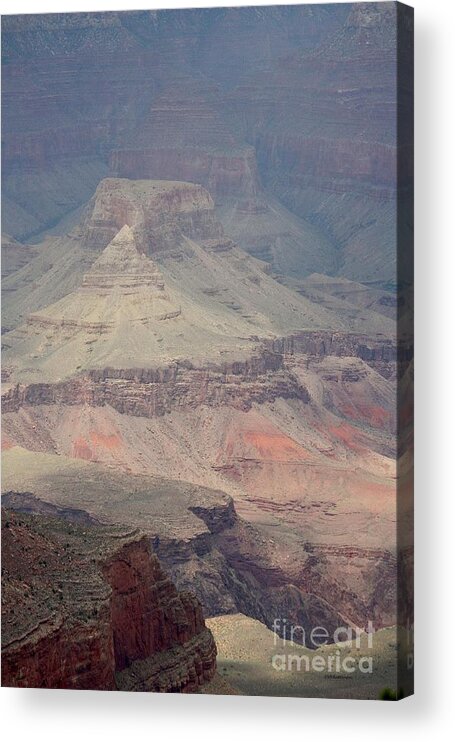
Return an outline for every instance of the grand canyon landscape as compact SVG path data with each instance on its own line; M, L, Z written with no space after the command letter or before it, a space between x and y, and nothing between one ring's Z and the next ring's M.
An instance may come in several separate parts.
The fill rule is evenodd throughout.
M377 698L386 687L401 693L399 654L406 651L400 631L412 622L412 261L397 259L397 244L412 243L412 16L394 2L349 4L15 16L2 17L2 589L2 683L18 687ZM334 651L338 657L371 655L372 673L316 666ZM294 652L311 658L311 670L281 672L273 655ZM315 641L315 626L332 638L338 627L357 630L359 645ZM285 626L300 627L291 645Z

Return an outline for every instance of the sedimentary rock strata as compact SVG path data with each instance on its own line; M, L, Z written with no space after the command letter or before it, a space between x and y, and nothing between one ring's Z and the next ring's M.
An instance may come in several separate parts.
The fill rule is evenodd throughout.
M300 399L305 402L309 399L307 391L290 372L283 367L282 358L279 354L264 352L263 356L254 357L244 362L238 362L220 367L193 368L178 364L160 369L105 369L78 376L66 382L47 384L16 385L3 395L3 412L18 411L22 405L46 405L50 404L103 406L108 405L122 413L146 417L153 417L163 415L175 409L183 410L205 405L213 407L224 405L246 410L256 403L271 401L278 397Z
M125 178L106 178L101 182L87 207L86 215L81 224L83 242L91 249L96 251L104 248L126 224L134 230L138 249L150 255L163 249L173 249L183 234L196 240L202 236L208 238L220 238L221 228L214 216L213 201L208 191L196 183L150 180L129 180Z
M395 9L390 3L331 7L302 6L139 13L79 14L6 19L3 25L4 163L5 274L2 390L5 506L14 511L5 527L8 560L5 669L13 684L193 692L214 673L214 645L201 617L240 612L271 627L279 616L301 626L391 625L410 602L405 594L397 609L396 575L410 573L410 543L396 544L397 508L404 522L410 518L412 386L409 328L397 342L397 316L405 327L411 314L407 285L396 287L396 201L407 199L409 185L406 161L398 190L395 175ZM397 389L406 401L397 419ZM404 220L399 237L405 239L411 220ZM405 494L397 505L397 480Z
M393 618L395 607L394 591L378 578L396 570L396 557L379 532L375 545L363 535L364 520L356 514L358 535L347 544L344 537L333 538L338 519L336 505L321 492L317 501L300 506L288 496L280 502L273 496L260 498L252 489L250 497L237 497L237 507L245 516L239 517L232 498L220 491L182 482L122 473L118 470L58 456L27 453L14 448L4 454L4 494L6 506L25 510L43 510L42 501L49 502L65 517L69 506L99 521L128 523L131 527L141 527L148 535L155 551L179 588L194 591L202 602L206 616L241 611L272 626L275 617L287 614L297 624L309 627L321 623L335 627L342 620L363 627L370 619L377 625L387 625ZM347 499L341 504L340 523L343 530L343 511L352 507ZM332 539L323 524L325 516L331 521ZM301 528L312 539L304 542L298 534ZM353 514L363 506L358 499L353 501ZM40 503L32 502L28 493L33 493ZM281 478L288 476L283 468ZM245 471L245 487L249 476Z
M4 21L4 164L4 226L16 239L37 233L89 200L101 178L108 174L130 178L162 178L200 183L211 191L229 223L231 207L259 196L264 203L272 193L268 238L262 239L260 247L278 270L305 275L316 270L363 280L393 281L394 178L395 134L393 130L395 93L394 8L364 3L333 9L285 6L263 13L257 9L226 9L215 14L203 10L193 13L74 14L70 22L52 15L31 21L13 17ZM295 261L296 242L275 212L275 198L290 211L305 260ZM258 239L247 225L243 247L257 251ZM84 84L74 85L75 59Z
M2 684L11 686L81 689L124 689L169 692L192 692L214 675L216 650L210 631L205 627L200 605L193 595L178 592L150 550L149 540L137 530L89 525L78 526L68 521L2 510ZM147 666L147 672L138 677L137 667Z

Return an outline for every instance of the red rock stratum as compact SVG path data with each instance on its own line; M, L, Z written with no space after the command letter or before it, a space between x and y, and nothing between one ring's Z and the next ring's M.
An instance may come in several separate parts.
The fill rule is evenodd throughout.
M2 685L25 687L183 692L192 692L214 675L216 650L212 635L205 626L200 604L191 593L179 593L152 553L149 540L137 529L96 526L36 515L2 511Z

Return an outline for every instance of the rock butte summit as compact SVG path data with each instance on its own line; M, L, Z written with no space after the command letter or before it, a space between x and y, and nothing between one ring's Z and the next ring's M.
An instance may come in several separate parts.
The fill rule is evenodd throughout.
M153 366L165 364L180 359L219 359L222 352L231 350L242 355L255 345L250 341L229 337L228 322L221 326L212 322L197 305L168 291L162 274L152 260L138 251L133 230L125 224L83 277L80 287L57 302L29 316L25 324L7 335L5 360L11 361L15 378L22 381L57 381L89 368Z
M30 314L23 325L4 336L4 362L12 382L56 382L91 369L159 368L180 361L189 361L198 366L245 360L257 354L261 347L261 339L279 337L298 331L328 329L349 332L358 328L385 331L392 325L390 319L365 310L355 323L288 289L268 274L264 263L250 256L225 237L213 214L213 204L205 189L186 183L134 182L123 179L108 179L100 185L81 225L82 242L92 237L96 247L104 234L110 240L80 280L80 286L57 301ZM161 202L161 196L169 197L171 201ZM130 224L119 222L123 215ZM183 198L185 218L181 218Z

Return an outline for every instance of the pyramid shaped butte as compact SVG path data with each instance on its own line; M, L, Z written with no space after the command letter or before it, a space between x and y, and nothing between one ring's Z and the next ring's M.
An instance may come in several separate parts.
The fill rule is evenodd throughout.
M129 289L137 287L153 286L159 291L164 291L164 280L159 270L147 256L139 252L137 248L133 231L128 225L124 225L95 262L88 273L83 276L82 288L93 288L109 290L114 287Z

